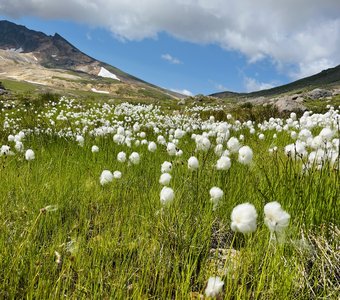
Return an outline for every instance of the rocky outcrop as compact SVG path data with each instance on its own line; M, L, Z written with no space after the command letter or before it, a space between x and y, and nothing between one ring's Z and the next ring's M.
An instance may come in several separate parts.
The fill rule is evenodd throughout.
M306 110L306 107L302 104L304 100L304 98L299 95L295 94L296 95L284 96L278 98L274 105L278 110L280 112L303 111Z
M307 97L314 100L319 99L321 99L332 96L332 91L326 90L327 89L316 88L306 94Z

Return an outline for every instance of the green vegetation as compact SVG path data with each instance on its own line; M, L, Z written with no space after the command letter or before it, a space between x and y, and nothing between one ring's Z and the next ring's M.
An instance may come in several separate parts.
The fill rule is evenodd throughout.
M15 91L18 93L32 92L36 90L36 86L34 84L23 81L19 81L7 79L1 79L1 83L2 82L4 87L9 90Z
M217 299L337 299L340 286L339 221L339 165L325 161L319 171L314 164L307 173L302 171L308 159L288 158L284 152L284 146L294 142L289 130L277 131L271 128L260 130L255 122L256 134L251 134L248 126L240 127L236 120L238 114L245 119L264 120L272 111L271 107L257 109L247 104L236 108L229 122L231 136L244 136L242 143L253 149L254 157L250 166L239 163L237 153L230 153L231 169L218 172L215 167L218 156L214 155L215 135L210 137L212 147L206 152L195 152L195 143L191 138L192 133L201 134L209 131L209 116L223 119L229 111L200 110L201 120L188 110L179 115L172 113L172 109L163 110L154 106L135 106L124 104L105 104L94 99L85 101L57 100L57 95L45 94L30 102L20 99L13 102L1 102L3 110L0 116L0 145L10 145L15 155L0 155L0 299L199 299L204 292L209 276L220 276L224 283L224 288ZM280 241L272 241L264 220L264 204L277 200L291 216L289 227ZM235 233L230 228L232 208L243 202L253 203L258 213L257 230L249 234ZM183 156L169 156L164 145L158 144L156 152L149 152L147 144L136 146L135 140L143 141L140 132L145 132L147 141L156 141L159 134L170 140L171 130L194 124L199 126L179 139L177 147L183 151ZM172 161L170 186L175 191L175 199L168 205L162 206L159 197L162 186L158 183L163 161ZM34 149L35 159L27 162L23 154L14 150L14 142L7 141L10 134L18 134L20 130L26 131L26 137L22 139L25 149ZM113 136L121 125L131 132L132 146L113 143ZM123 177L103 186L98 182L102 170L120 170ZM140 154L140 164L117 162L117 154L121 151L131 154L134 150ZM216 210L212 209L209 191L214 185L219 187L225 192ZM188 170L187 161L192 154L197 157L200 165L197 171ZM113 133L97 136L91 131L105 126L115 129ZM76 135L83 135L85 139L83 147L76 142ZM312 128L315 136L321 132L320 124ZM222 258L218 255L222 248L229 253ZM321 123L333 126L329 116ZM99 153L90 152L93 145L99 146ZM335 138L339 138L339 127L333 128ZM277 146L278 150L271 153L267 149ZM156 126L161 130L157 135L153 130ZM257 138L260 133L264 133L264 139ZM136 121L141 128L133 127ZM29 129L36 133L29 135ZM6 120L9 126L3 126Z

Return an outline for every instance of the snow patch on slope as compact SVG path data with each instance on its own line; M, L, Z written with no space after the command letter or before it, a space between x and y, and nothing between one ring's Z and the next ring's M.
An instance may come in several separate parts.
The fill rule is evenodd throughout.
M99 71L98 76L102 77L109 78L120 81L120 79L114 74L109 71L103 67L101 67L100 72Z
M91 88L91 91L97 93L105 94L109 94L109 92L107 91L101 91L94 88Z

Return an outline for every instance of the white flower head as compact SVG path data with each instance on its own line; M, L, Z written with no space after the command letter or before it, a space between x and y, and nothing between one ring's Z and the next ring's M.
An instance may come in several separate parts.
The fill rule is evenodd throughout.
M165 205L170 204L173 200L175 196L173 189L169 187L164 186L161 191L160 196L160 200L163 205Z
M215 147L214 152L216 156L220 157L222 155L223 151L223 145L221 144L217 144Z
M77 143L78 141L79 146L83 147L84 145L84 137L80 135L77 135L76 138Z
M289 224L290 219L290 215L285 211L283 210L281 206L278 202L274 201L274 202L267 203L264 207L264 211L265 217L264 219L265 223L271 232L282 232Z
M113 177L114 179L112 172L108 170L104 170L104 172L103 170L100 176L100 183L101 185L105 185L113 181Z
M127 157L126 158L126 153L122 151L118 153L117 156L117 160L122 163L126 161Z
M138 153L136 152L132 152L130 156L129 155L129 160L132 164L136 165L139 164L140 161L140 157Z
M157 146L155 142L154 143L153 141L149 143L148 146L148 150L151 152L155 152L157 150Z
M26 149L25 155L25 159L28 161L34 160L35 158L35 154L33 150L32 149L28 149L27 151Z
M181 149L176 152L176 156L179 157L183 155L183 151Z
M10 146L6 145L2 145L0 149L0 156L5 155L9 155L11 150L10 151Z
M23 152L24 150L24 146L22 142L20 141L16 141L15 144L15 149L19 152Z
M235 206L231 214L231 228L233 231L237 231L243 233L250 233L255 231L257 227L257 213L255 208L253 204L248 203L245 203Z
M169 142L167 145L167 151L170 156L175 156L177 152L176 145L173 143Z
M199 167L199 163L198 159L194 156L193 156L189 158L188 161L188 168L193 171L197 170Z
M8 134L8 141L10 142L14 142L15 140L15 136L10 134L9 136Z
M222 190L218 187L212 187L209 192L211 198L210 199L210 200L213 204L213 210L215 210L217 208L219 201L223 196L224 195L223 190Z
M208 297L216 297L222 290L224 283L221 279L220 277L210 277L208 281L207 286L205 290L205 295Z
M92 153L98 153L99 151L99 147L95 145L94 144L91 148Z
M247 165L251 163L252 161L253 156L253 152L251 148L248 146L244 146L239 149L238 161L243 164Z
M115 172L114 170L113 177L116 179L120 179L122 177L122 173L120 171L116 170Z
M229 149L231 153L236 153L239 149L241 146L238 139L236 137L232 137L228 140L227 144L228 148Z
M170 172L172 168L172 164L171 162L165 161L161 166L161 172L164 173L168 173Z
M159 181L159 182L161 185L168 186L172 177L169 173L164 173L160 176Z
M229 157L227 156L221 156L217 161L216 165L216 169L219 170L228 170L231 166L231 161Z
M322 139L324 141L330 141L332 138L335 132L330 129L331 128L325 127L327 128L323 128L319 134L319 135Z

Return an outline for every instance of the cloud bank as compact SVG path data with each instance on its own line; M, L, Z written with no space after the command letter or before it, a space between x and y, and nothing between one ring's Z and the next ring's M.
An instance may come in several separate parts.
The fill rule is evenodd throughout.
M313 74L323 69L340 64L340 0L278 0L274 1L266 0L145 0L138 1L128 0L91 0L87 1L75 0L0 0L0 14L12 17L29 16L36 16L48 19L66 19L108 29L119 39L128 40L141 40L147 38L156 38L159 32L166 32L179 39L202 44L212 43L228 50L238 51L247 57L250 62L255 62L268 57L276 66L280 70L287 73L294 79Z

